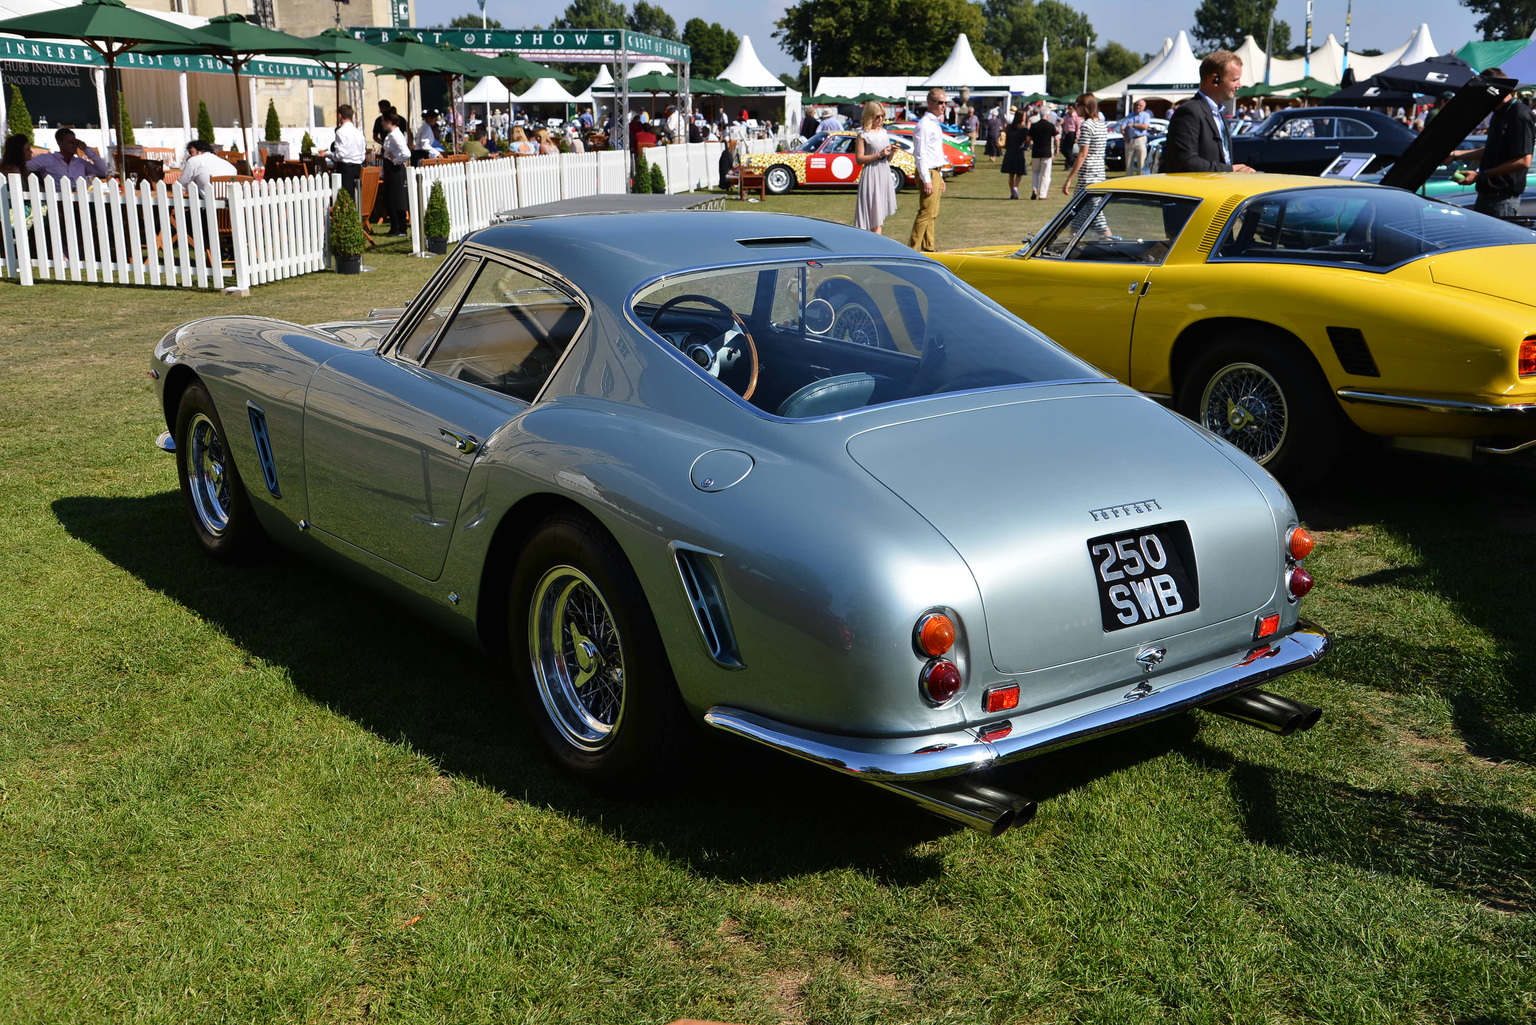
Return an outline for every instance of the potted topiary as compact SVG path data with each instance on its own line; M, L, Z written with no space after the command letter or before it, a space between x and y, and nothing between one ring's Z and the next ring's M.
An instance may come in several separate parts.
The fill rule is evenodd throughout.
M347 190L342 189L337 192L330 215L330 249L336 259L336 272L344 274L358 274L361 268L361 255L365 249L367 241L352 194Z
M632 191L637 194L651 194L651 180L649 164L642 152L637 151L635 155L635 170Z
M435 181L432 186L423 219L423 232L426 238L428 251L439 256L447 253L448 240L451 233L451 220L445 195L441 181Z
M661 195L667 194L667 186L664 172L661 164L652 164L650 171L650 186L649 191L654 194Z
M288 144L282 141L282 130L281 121L275 107L275 102L269 99L269 106L266 116L264 130L263 159L286 159L288 155Z
M307 130L302 137L300 153L301 157L308 157L313 155L315 143Z
M198 137L202 142L215 143L214 127L205 101L199 99L199 107L197 119L197 129Z

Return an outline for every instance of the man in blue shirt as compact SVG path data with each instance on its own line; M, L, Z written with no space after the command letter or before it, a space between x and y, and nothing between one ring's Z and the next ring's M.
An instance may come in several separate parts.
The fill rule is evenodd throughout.
M1120 122L1119 127L1125 142L1125 174L1132 175L1146 173L1146 160L1148 136L1150 131L1151 115L1147 110L1145 100L1137 99L1134 104L1132 115Z

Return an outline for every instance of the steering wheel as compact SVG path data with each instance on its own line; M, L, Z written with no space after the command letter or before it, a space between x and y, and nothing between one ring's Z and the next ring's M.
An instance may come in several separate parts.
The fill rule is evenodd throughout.
M685 302L700 303L728 316L740 332L740 338L745 339L745 349L750 359L750 373L748 383L741 393L743 400L750 400L758 383L760 364L758 350L754 340L741 317L725 303L711 297L694 293L684 293L673 297L662 304L653 315L650 322L651 329L660 335L661 331L660 324L666 314ZM740 351L743 347L737 342L733 341L722 345L712 353L712 360L706 368L711 375L719 378L722 367L733 364L735 357L725 358L723 354L732 349Z

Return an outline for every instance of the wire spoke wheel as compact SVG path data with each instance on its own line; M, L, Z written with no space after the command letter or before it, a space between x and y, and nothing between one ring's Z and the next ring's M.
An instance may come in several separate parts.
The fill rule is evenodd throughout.
M193 511L202 529L215 538L223 536L229 525L231 500L226 451L217 426L207 415L200 412L193 415L186 434L189 447L186 463L186 481Z
M584 572L566 564L550 568L536 585L530 607L529 641L537 692L552 725L566 742L585 751L598 751L607 745L621 724L626 704L625 667L619 627L602 593Z
M1254 363L1239 363L1224 367L1207 382L1200 399L1199 423L1261 464L1271 460L1285 443L1290 427L1290 412L1284 389L1270 372Z
M878 325L870 310L859 302L851 302L839 309L832 331L832 335L852 343L872 347L880 347L880 337Z

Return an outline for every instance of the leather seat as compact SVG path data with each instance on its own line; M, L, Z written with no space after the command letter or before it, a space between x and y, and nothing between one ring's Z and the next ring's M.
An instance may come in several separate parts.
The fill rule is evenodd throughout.
M860 372L819 379L804 386L789 396L780 406L777 415L787 418L806 418L827 415L861 407L868 404L877 382L875 376Z

